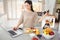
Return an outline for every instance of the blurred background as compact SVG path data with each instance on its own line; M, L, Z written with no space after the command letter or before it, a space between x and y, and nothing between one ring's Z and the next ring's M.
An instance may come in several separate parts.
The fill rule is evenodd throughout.
M20 17L21 11L22 9L23 11L23 5L25 0L0 0L0 32L1 30L1 26L5 27L6 28L10 28L17 24ZM45 14L42 12L49 10L49 13L55 16L56 18L55 17L56 20L55 21L56 25L54 26L57 26L53 28L56 28L60 33L60 21L59 23L60 19L60 0L31 0L33 4L33 7L34 11L38 13L38 16L39 18L43 15ZM3 38L3 37L2 36L2 38Z
M3 25L9 27L10 26L11 27L16 24L17 24L19 17L20 19L21 10L23 10L23 5L25 0L0 0L0 25ZM34 11L38 13L39 17L41 17L44 11L50 10L49 11L49 13L56 16L56 22L59 23L60 17L60 13L58 11L60 8L60 0L31 0L33 4L33 7Z
M21 11L23 9L23 5L25 0L0 0L0 25L4 25L9 26L16 24L17 22L20 17ZM60 18L59 14L60 16L60 13L56 10L59 10L60 8L60 0L31 0L33 3L33 7L34 11L36 11L40 17L43 13L42 12L49 10L50 12L50 14L52 14L56 16L56 20L57 24Z

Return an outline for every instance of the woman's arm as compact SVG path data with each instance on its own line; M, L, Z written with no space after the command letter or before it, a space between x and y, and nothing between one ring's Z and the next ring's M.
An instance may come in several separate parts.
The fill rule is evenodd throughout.
M47 13L41 17L38 21L39 22L41 22L48 14Z
M50 14L47 16L50 16L54 18L56 18L56 16Z
M16 26L16 27L20 27L18 26L21 25L23 21L23 17L22 16L19 20L17 25Z
M23 21L23 13L19 16L21 16L18 22L18 23L14 28L14 30L16 30L20 27L18 26L21 25Z
M41 17L38 22L41 22L46 16L50 16L54 18L56 18L56 17L50 14L47 13Z

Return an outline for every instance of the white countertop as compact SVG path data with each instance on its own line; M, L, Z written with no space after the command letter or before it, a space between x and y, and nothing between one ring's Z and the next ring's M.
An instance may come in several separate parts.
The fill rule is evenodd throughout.
M31 40L31 38L28 34L24 34L14 38L11 37L7 31L1 28L1 25L0 28L0 40ZM58 39L57 36L53 38L53 40L57 40ZM41 39L39 40L46 40L43 38Z
M30 36L26 34L24 34L14 38L11 37L8 32L0 27L0 40L31 40Z

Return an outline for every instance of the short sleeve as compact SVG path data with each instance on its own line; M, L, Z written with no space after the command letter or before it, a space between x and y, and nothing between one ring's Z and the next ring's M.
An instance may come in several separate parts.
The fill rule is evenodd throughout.
M23 14L24 16L23 10L20 15L19 22L22 23L23 21L23 17L24 19Z
M38 24L38 15L35 11L34 20L35 20L34 25Z

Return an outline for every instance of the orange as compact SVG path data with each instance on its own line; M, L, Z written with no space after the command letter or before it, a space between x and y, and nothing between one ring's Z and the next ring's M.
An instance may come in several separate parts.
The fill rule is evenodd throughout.
M51 32L53 30L50 28L46 28L47 33L48 32Z

